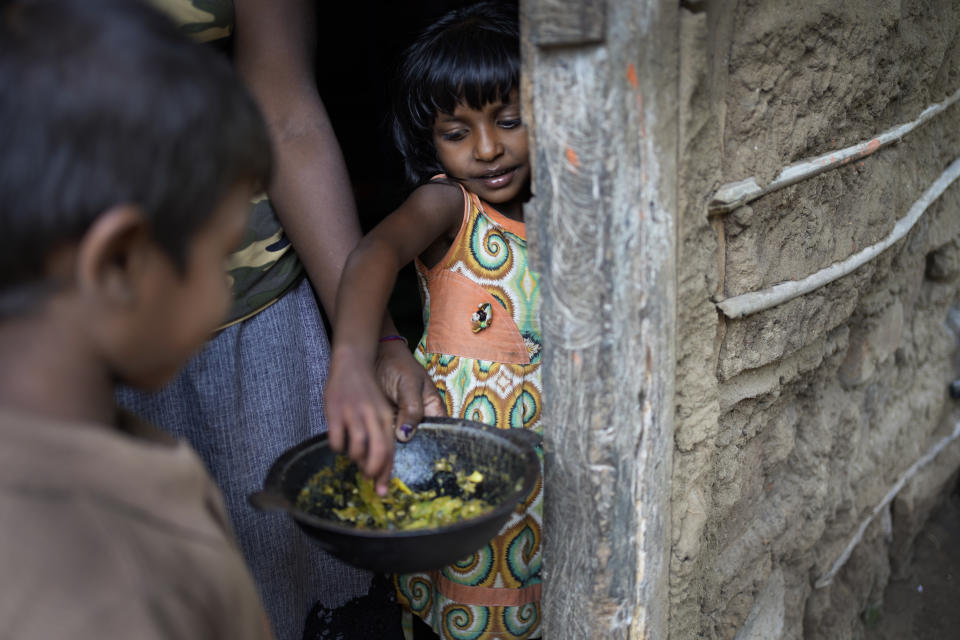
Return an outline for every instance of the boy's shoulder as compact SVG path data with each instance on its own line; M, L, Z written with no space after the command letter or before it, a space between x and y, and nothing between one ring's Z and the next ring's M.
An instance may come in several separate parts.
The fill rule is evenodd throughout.
M17 579L0 581L0 621L16 637L120 637L134 629L130 637L202 637L227 627L248 638L265 638L262 611L251 579L230 534L219 493L190 449L138 423L126 432L91 424L71 424L0 409L0 566ZM248 604L251 614L231 610L238 601ZM239 619L246 617L252 632L239 631Z
M216 537L221 537L227 520L218 518L221 509L219 493L191 448L127 412L118 409L117 425L49 417L16 409L0 407L0 490L20 489L23 495L35 500L43 497L64 502L83 501L105 512L115 511L120 517L153 521L155 527L165 523L169 529Z

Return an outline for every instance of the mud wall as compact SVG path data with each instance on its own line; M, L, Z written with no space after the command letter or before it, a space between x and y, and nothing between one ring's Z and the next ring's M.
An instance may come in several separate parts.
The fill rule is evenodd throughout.
M955 427L960 422L946 385L959 374L957 342L947 315L960 301L960 171L960 75L960 4L952 0L711 0L680 3L678 327L670 603L670 638L853 638L861 634L864 615L877 607L889 575L909 560L910 542L960 465L960 444ZM729 310L748 293L780 293L792 282L808 284L745 311ZM790 165L814 168L791 183Z

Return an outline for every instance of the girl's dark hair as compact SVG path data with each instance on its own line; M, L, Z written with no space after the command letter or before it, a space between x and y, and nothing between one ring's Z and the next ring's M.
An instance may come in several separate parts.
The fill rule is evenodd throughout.
M481 2L448 13L427 28L404 53L395 85L393 115L393 138L403 159L406 177L411 186L422 184L443 170L437 159L432 137L434 124L438 113L452 113L459 102L479 110L487 103L505 98L519 83L520 58L517 7L498 2Z
M187 39L165 16L143 2L128 0L0 0L0 175L0 291L42 280L47 254L59 244L79 240L99 214L118 204L137 204L148 218L154 239L182 269L188 243L232 186L243 181L267 183L271 173L271 151L265 124L255 104L222 54Z

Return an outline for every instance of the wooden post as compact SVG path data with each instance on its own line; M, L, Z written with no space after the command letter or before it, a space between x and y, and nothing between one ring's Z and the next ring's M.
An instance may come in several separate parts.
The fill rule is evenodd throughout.
M526 211L535 268L540 273L545 354L544 385L546 469L544 638L569 640L584 638L661 640L667 637L670 474L673 433L675 349L676 114L678 3L653 0L521 0L524 114L530 126L534 154L534 197Z

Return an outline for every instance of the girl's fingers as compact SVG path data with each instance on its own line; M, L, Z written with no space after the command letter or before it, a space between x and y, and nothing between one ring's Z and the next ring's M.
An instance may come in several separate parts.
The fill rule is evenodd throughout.
M394 440L394 408L381 393L374 380L359 376L351 377L336 373L340 370L332 367L325 396L328 428L328 437L331 448L336 451L344 451L355 462L366 476L375 478L378 492L386 493L393 462ZM408 405L411 398L419 402L419 389L405 392ZM422 368L416 365L422 373Z
M416 426L422 418L424 414L423 398L421 391L423 385L421 380L407 377L402 379L398 387L397 415L394 425L394 436L401 442L409 441L412 437Z
M401 442L408 442L413 436L416 429L415 422L408 420L402 420L398 417L397 423L395 425L394 437Z
M412 438L416 426L424 416L446 416L446 406L431 379L427 376L425 371L421 369L418 376L410 375L402 377L398 386L398 414L395 423L395 437L402 442L408 441Z
M383 496L387 495L389 488L389 484L392 468L392 463L390 466L386 467L382 473L378 475L375 482L378 495Z
M389 479L393 461L393 439L392 435L393 415L391 410L385 408L376 415L375 423L371 424L369 446L367 452L367 461L366 472L368 476L376 478L376 487L379 494L384 496L387 492Z
M345 429L343 416L328 410L327 415L328 435L328 439L331 449L337 452L342 451L344 444L344 435Z
M351 429L346 443L347 449L347 454L350 459L358 463L361 468L364 468L368 443L366 430L357 424L355 427Z
M361 410L357 415L353 415L351 420L347 421L347 427L348 437L347 444L349 457L363 466L365 460L368 447L368 437L367 416L368 412Z
M393 457L392 418L393 412L385 402L382 406L376 407L366 405L353 412L347 422L348 439L347 444L349 457L356 462L366 476L378 479L378 492L385 494Z
M436 388L429 379L423 386L422 391L422 397L423 415L435 417L441 417L447 415L446 405Z

